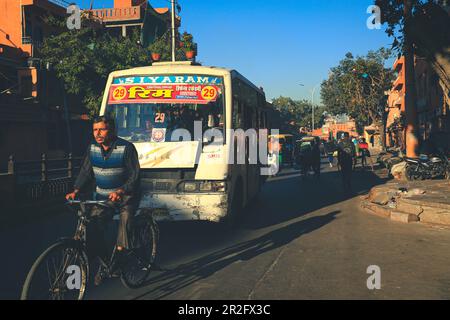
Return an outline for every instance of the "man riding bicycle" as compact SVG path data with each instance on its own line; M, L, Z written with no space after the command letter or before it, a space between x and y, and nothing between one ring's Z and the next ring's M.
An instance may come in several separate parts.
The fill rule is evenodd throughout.
M139 204L140 169L137 151L132 143L117 137L115 130L115 125L112 119L102 116L93 120L93 133L95 141L89 147L78 176L74 185L74 191L66 195L67 200L74 200L82 189L95 182L95 200L109 200L119 208L120 218L116 245L119 252L131 249L131 223ZM112 217L111 210L99 206L93 208L91 212L92 221L89 226L91 236L94 241L92 250L106 262L107 256L106 245L104 239L104 231L105 223ZM95 281L97 285L101 282L100 269Z

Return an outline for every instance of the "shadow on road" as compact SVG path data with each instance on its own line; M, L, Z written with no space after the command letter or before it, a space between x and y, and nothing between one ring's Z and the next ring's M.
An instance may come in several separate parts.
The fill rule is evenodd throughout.
M152 286L152 290L135 298L137 299L142 298L161 299L170 295L198 281L209 277L224 268L236 262L249 260L264 253L280 248L286 245L304 235L319 229L333 221L341 211L334 211L325 215L312 217L304 220L292 223L269 232L263 236L228 247L214 252L177 267L153 278L146 285Z
M254 230L268 227L288 221L329 206L337 204L353 198L359 195L366 194L373 187L387 182L388 178L381 178L372 171L364 171L359 168L353 172L352 179L352 192L346 192L342 186L342 174L336 169L328 170L322 173L319 179L313 176L301 177L298 176L298 171L285 172L285 175L277 179L268 182L256 200L247 209L248 214L242 218L241 224L244 228Z

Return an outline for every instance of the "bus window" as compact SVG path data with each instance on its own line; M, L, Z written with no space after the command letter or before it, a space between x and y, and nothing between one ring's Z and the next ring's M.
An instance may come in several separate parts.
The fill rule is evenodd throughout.
M244 109L242 103L236 99L234 99L233 104L233 127L234 129L243 128L243 113Z

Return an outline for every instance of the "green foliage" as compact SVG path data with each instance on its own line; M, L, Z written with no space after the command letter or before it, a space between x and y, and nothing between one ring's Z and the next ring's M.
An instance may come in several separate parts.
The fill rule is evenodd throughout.
M161 54L161 61L172 61L172 46L171 39L170 30L158 38L149 46L149 50L152 52ZM177 46L176 51L176 61L183 61L187 60L184 53L184 49ZM186 31L185 34L189 34Z
M386 61L391 55L390 51L383 48L375 52L371 51L365 56L355 58L351 53L347 53L344 59L340 61L339 65L331 69L330 77L322 83L321 90L321 94L322 100L328 111L333 114L341 114L345 113L352 117L356 121L358 128L374 123L380 123L382 120L387 98L385 92L389 90L394 79L394 74L392 70L384 67Z
M186 32L184 32L181 37L182 45L185 52L192 51L197 51L197 44L195 43L192 35Z
M155 43L146 48L140 45L140 33L136 32L126 38L110 36L107 31L84 27L79 30L68 30L45 39L39 54L44 62L49 62L64 86L67 93L80 98L80 102L88 109L91 116L98 114L108 76L113 71L151 65L151 52L161 53L161 61L171 61L171 38L168 32L156 40ZM63 22L52 16L47 16L48 22L55 26L59 26ZM186 60L183 48L177 48L177 60ZM190 34L191 40L194 38Z
M449 33L448 26L448 16L444 10L439 6L444 0L410 0L412 16L411 25L405 25L404 12L405 8L404 4L404 0L375 0L375 4L380 7L382 16L382 22L387 24L386 33L394 39L393 44L393 49L400 54L403 54L404 48L405 33L406 31L418 50L425 50L423 41L427 42L426 46L433 47L439 46L443 42L448 44L448 37ZM414 28L420 21L426 21L427 23L422 24L421 28ZM428 28L425 39L420 31L425 28Z
M47 38L44 42L40 52L42 60L50 63L57 76L63 83L67 93L81 98L81 103L87 107L91 116L98 114L105 86L109 73L113 71L148 65L150 64L150 50L139 45L139 34L135 33L129 38L116 38L101 30L97 31L89 28L83 28L79 30L66 31L55 36Z
M312 113L312 109L310 101L305 100L294 100L288 97L280 96L272 101L273 106L276 110L280 111L283 124L284 123L293 123L296 128L305 127L311 128ZM322 115L323 115L326 109L322 106L315 106L314 110L315 114L315 128L321 127L323 119Z
M167 31L165 34L158 38L151 44L150 44L149 48L152 53L157 53L161 55L160 61L171 61L172 59L172 55L170 37Z

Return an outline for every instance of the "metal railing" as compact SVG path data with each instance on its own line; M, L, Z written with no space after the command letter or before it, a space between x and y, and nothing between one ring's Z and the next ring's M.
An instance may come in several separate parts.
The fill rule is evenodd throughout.
M7 195L8 205L13 206L32 203L40 201L46 201L61 197L71 191L75 176L79 171L82 161L82 157L74 157L70 154L67 158L52 159L48 159L44 153L39 161L15 161L13 156L9 157L7 173L0 174L0 179L1 191Z

